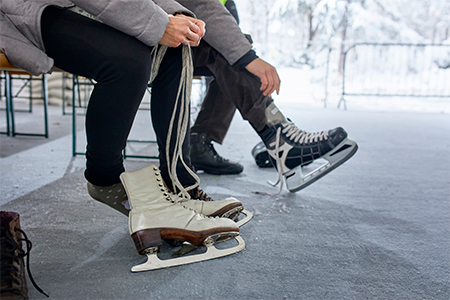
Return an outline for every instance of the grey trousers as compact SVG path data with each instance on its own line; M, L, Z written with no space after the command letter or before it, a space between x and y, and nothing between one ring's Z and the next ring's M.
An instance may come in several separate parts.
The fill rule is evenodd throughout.
M204 133L211 139L221 145L227 133L236 109L238 109L244 120L248 120L256 131L261 131L264 127L266 123L265 116L265 109L268 104L273 101L270 97L264 96L260 89L261 83L259 78L246 70L238 66L231 66L221 54L203 40L198 47L193 47L192 49L194 64L194 68L207 68L215 78L208 87L202 106L191 132Z

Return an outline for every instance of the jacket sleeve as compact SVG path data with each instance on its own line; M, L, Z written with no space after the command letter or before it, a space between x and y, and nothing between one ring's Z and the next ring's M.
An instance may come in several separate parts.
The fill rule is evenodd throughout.
M240 29L237 23L233 17L219 0L176 0L182 5L193 12L197 18L205 22L206 24L206 33L203 39L210 45L225 57L228 62L232 65L235 63L252 49L251 43L247 39Z
M153 0L156 4L162 8L166 13L174 15L177 14L182 14L193 17L196 17L194 13L189 10L177 2L176 1L158 0Z
M0 12L0 26L1 30L0 39L0 52L5 54L9 62L19 68L26 70L33 75L38 75L50 72L53 65L53 60L46 55L42 50L40 50L23 35L5 15L1 10Z
M168 17L168 13L175 13L183 10L182 6L171 0L136 0L132 1L122 0L72 0L73 3L96 17L101 21L108 25L137 38L148 46L153 46L157 44L162 37L169 22ZM156 4L159 3L164 6L162 7Z

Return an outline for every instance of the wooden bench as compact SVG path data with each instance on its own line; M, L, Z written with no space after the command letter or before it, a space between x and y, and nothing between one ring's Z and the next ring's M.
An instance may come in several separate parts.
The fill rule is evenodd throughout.
M28 136L41 136L48 138L49 134L48 125L48 94L47 75L43 75L38 77L34 76L10 63L4 54L0 53L0 70L3 74L0 78L4 82L5 90L6 105L5 109L6 113L6 132L1 132L2 134L6 134L9 136L23 135ZM31 95L31 81L36 80L41 81L42 85L42 99L44 103L44 133L24 133L16 131L15 121L14 98L13 91L12 93L14 76L27 76L25 84L30 84L30 93ZM29 112L31 112L32 102L31 104L32 99L30 94L30 106Z

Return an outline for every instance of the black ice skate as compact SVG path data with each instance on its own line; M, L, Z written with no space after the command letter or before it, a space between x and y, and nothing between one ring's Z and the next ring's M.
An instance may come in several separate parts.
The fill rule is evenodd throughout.
M265 131L260 134L265 144L273 164L276 166L280 175L279 182L281 182L284 176L288 191L295 192L301 190L324 176L342 164L353 156L356 152L358 148L357 144L353 141L347 138L347 132L341 127L325 131L311 133L301 130L290 120L286 120L273 103L268 106L266 117L270 125ZM301 167L306 165L317 159L322 159L327 162L307 174L303 174Z

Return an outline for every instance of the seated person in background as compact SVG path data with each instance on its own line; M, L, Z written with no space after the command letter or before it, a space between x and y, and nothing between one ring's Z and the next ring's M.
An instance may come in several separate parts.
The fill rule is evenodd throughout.
M311 133L301 130L291 121L285 118L274 102L271 96L274 91L279 92L280 86L280 79L275 68L257 56L250 42L241 31L235 19L219 0L176 0L182 5L193 12L208 25L204 37L197 48L193 48L194 68L207 68L215 78L209 86L200 111L195 123L191 129L191 159L195 169L214 174L237 174L242 172L242 166L222 158L215 150L211 142L222 143L228 130L236 108L240 112L244 120L247 120L261 138L269 153L271 159L278 171L291 181L288 188L292 191L298 190L306 186L294 173L300 175L299 168L318 158L328 158L333 153L340 152L340 155L334 156L331 160L332 165L336 167L350 158L357 150L357 144L348 139L346 131L341 126L334 129ZM308 183L308 185L335 168L328 168Z

